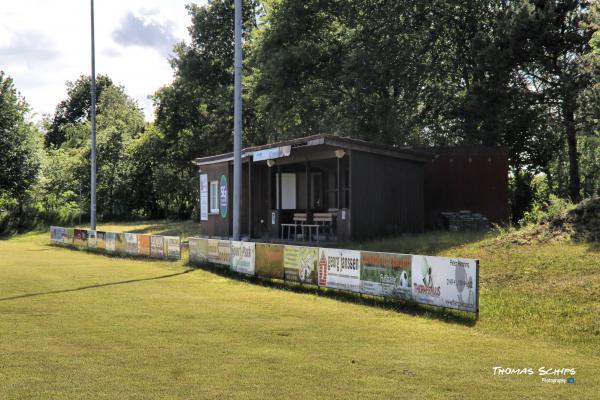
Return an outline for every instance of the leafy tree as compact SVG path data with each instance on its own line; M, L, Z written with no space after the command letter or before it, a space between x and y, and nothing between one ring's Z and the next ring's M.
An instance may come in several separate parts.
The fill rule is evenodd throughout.
M511 40L515 44L514 51L524 55L523 60L516 63L516 70L526 81L531 91L538 94L548 116L563 127L558 133L561 141L566 144L568 156L568 169L569 195L572 201L577 202L581 199L581 189L577 140L576 117L578 110L577 98L589 83L589 76L582 72L579 64L581 56L588 51L591 32L582 28L589 6L588 1L576 0L561 1L537 0L523 2L514 9L511 18Z
M21 225L23 217L23 209L29 197L30 191L37 179L40 166L40 157L39 148L41 135L35 126L26 119L29 108L22 96L17 92L12 79L0 70L0 232L9 228L14 224L17 229Z
M47 129L45 140L46 147L54 146L59 147L65 140L65 128L70 124L80 123L90 119L91 105L91 77L82 75L75 82L67 81L67 99L63 100L58 104ZM113 82L108 76L102 75L98 75L96 81L96 90L98 99L102 96L102 92L107 88L113 86Z
M191 39L189 43L181 43L175 47L175 55L171 62L175 75L173 83L158 90L154 97L155 104L156 126L165 134L162 138L164 149L159 172L156 176L162 176L163 182L161 197L170 199L165 203L168 213L183 217L189 217L196 204L196 186L197 169L190 163L194 158L214 153L231 151L233 123L233 66L234 44L233 2L228 0L214 0L204 6L192 5L186 6L193 21L189 29ZM243 5L244 39L248 39L256 24L257 4L254 0L245 0ZM244 131L246 142L251 141L255 126L252 122L252 105L246 96L244 100Z
M131 160L126 150L130 142L142 132L145 125L143 113L134 100L127 96L123 87L111 84L104 87L98 98L97 111L97 202L98 217L100 220L115 216L124 216L130 208L137 208L130 197L132 186L137 184L127 177L128 164ZM45 164L41 192L45 203L57 205L52 209L57 214L72 215L75 208L71 203L68 211L62 210L62 203L76 202L78 211L89 210L90 176L91 127L89 120L80 118L72 122L66 123L58 127L62 137L62 144L48 148L48 160ZM76 104L78 99L68 98L60 104ZM80 91L69 91L73 96L81 96ZM104 82L113 82L107 77L103 77ZM81 78L78 82L89 81L89 78ZM48 132L53 128L50 124Z

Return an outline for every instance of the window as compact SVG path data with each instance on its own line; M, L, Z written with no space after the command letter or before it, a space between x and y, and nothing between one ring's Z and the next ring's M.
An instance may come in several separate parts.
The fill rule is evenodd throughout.
M292 209L292 210L296 209L296 173L281 173L281 183L282 187L281 194L282 194L281 209L287 210ZM279 183L278 174L276 174L276 199L278 205L279 203Z
M218 181L211 181L210 184L210 213L213 214L218 214L219 212L219 188Z

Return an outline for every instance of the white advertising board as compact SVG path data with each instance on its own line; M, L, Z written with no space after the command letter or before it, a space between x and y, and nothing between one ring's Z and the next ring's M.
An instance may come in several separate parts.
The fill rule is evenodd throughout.
M108 252L115 252L116 250L116 233L114 232L106 232L105 246L105 250Z
M163 258L164 256L164 237L162 236L153 235L151 236L150 249L150 256L156 258Z
M255 243L251 242L231 241L230 256L230 265L232 270L241 273L249 275L255 275Z
M164 239L165 253L168 259L181 259L181 244L179 236L163 236Z
M130 255L137 255L138 253L138 245L137 234L129 233L125 233L126 253Z
M96 249L97 241L97 235L95 230L88 230L88 248L91 249Z
M318 282L319 286L323 286L331 288L360 292L361 287L360 274L360 260L361 258L360 251L339 249L319 248L319 263Z
M478 313L477 296L477 260L468 259L414 255L412 262L412 291L413 297L416 302Z

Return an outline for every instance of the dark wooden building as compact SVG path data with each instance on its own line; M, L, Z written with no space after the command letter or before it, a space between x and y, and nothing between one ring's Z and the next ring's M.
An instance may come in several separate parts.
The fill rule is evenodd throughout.
M457 212L461 210L467 210L482 214L488 218L490 222L501 224L508 221L508 150L503 147L488 147L467 146L463 147L453 147L433 148L425 149L433 155L425 165L425 229L431 229L440 227L440 213L445 212Z
M425 197L431 194L427 181L437 182L435 177L427 178L428 174L437 175L440 155L429 151L380 145L359 140L327 135L315 135L261 146L243 149L241 220L242 237L266 240L285 240L336 241L357 240L409 232L422 232L432 219L433 207L446 207L443 201ZM232 236L233 153L195 159L199 168L200 190L200 220L203 235L213 237L228 237ZM487 196L481 196L480 200L487 201ZM451 206L465 204L458 201Z

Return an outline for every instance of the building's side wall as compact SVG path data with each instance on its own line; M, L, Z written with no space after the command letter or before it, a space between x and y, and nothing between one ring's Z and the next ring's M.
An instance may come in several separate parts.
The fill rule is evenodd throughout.
M201 229L202 234L207 236L230 237L231 235L231 228L232 200L232 188L233 184L228 161L227 162L204 165L200 167L199 174L208 174L209 190L209 208L210 206L210 181L219 181L222 175L226 176L228 184L228 208L226 218L222 218L219 214L211 214L209 211L208 221L200 221Z
M398 234L406 232L422 232L424 225L424 175L423 164L400 159L356 151L352 151L350 155L351 169L350 173L351 187L350 215L351 219L351 239L360 239Z
M434 153L432 160L425 165L425 193L426 227L433 228L440 226L440 212L454 212L462 210L468 210L481 213L493 222L502 223L508 221L508 151L503 148L440 148L426 149Z

